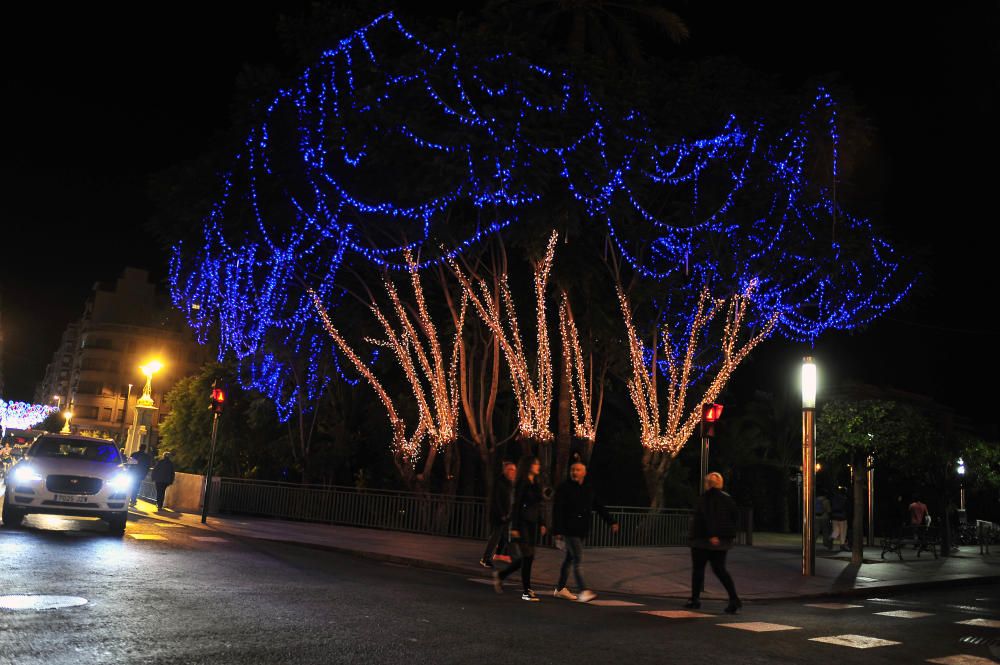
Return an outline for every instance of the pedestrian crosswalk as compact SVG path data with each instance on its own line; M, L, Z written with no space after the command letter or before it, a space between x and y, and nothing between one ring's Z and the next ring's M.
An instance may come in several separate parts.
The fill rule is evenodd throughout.
M802 640L816 645L816 649L886 650L892 659L907 657L906 646L909 632L915 635L926 629L906 632L901 625L910 622L940 630L942 625L959 625L998 631L995 639L973 641L959 640L960 648L983 649L985 644L1000 643L1000 620L987 616L961 618L961 614L993 614L989 608L969 605L932 605L908 599L880 598L859 599L853 602L805 602L800 606L803 610L803 626L763 620L745 620L742 615L732 617L711 611L712 602L708 601L709 608L698 611L675 608L663 608L660 600L641 598L626 600L615 598L603 598L587 603L604 611L610 608L649 617L651 621L662 620L682 625L686 622L704 623L749 634L763 633L785 635L783 639ZM930 653L911 658L908 662L926 662L941 665L983 665L997 662L980 654L956 653L941 656ZM848 632L827 634L824 629L841 622L832 617L844 617L847 625L860 628L858 633ZM469 577L470 582L489 584L490 580ZM983 598L976 601L985 602L995 599ZM581 605L556 601L561 605ZM829 620L816 620L823 616L830 616ZM870 620L858 619L867 616Z

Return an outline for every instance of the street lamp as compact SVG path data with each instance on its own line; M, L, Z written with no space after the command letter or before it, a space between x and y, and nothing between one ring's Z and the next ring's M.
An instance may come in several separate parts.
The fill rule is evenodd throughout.
M816 457L815 452L815 417L817 378L817 368L810 355L803 359L801 374L803 435L802 440L802 507L802 574L809 576L815 575L814 509L813 508L815 489Z
M963 458L958 458L956 471L960 478L960 510L965 512L965 497L964 480L966 469Z
M151 382L153 374L163 368L163 364L158 360L153 360L139 367L146 377L146 382L141 396L137 403L147 406L153 406L153 400L151 396Z
M65 421L60 433L65 434L71 434L70 423L71 419L73 415L72 411L68 410L63 414Z

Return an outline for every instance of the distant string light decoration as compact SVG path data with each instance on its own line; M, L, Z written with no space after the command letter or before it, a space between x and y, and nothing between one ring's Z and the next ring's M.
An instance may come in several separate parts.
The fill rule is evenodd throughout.
M578 438L587 442L594 442L596 438L596 428L591 406L592 384L592 374L588 375L584 360L578 332L567 293L563 290L560 304L559 319L563 367L567 379L566 384L569 388L569 397L574 435Z
M771 334L779 319L777 311L756 333L746 331L748 315L757 283L752 281L739 293L728 298L713 298L707 289L700 292L683 344L676 342L674 333L667 325L662 328L660 343L665 356L667 385L665 413L661 413L656 383L658 374L655 349L652 363L647 363L645 351L633 321L633 314L626 296L619 286L618 297L628 337L631 368L628 389L640 420L640 441L649 450L675 456L690 438L701 417L702 404L714 402L728 382L732 374L754 348ZM725 309L719 344L721 358L696 402L689 400L689 392L692 388L696 357L711 344L712 320Z
M543 211L545 200L570 198L593 233L605 234L639 277L661 283L663 292L713 290L758 279L748 323L759 328L777 311L776 333L810 343L825 331L863 325L892 308L911 288L893 248L875 234L869 221L847 215L827 192L812 186L807 168L816 135L833 146L832 186L836 184L837 128L834 100L823 90L796 125L783 132L731 117L715 136L665 141L641 112L612 115L572 73L539 67L509 53L476 60L464 57L455 46L434 47L418 39L389 12L340 41L265 104L221 184L221 192L207 218L200 246L176 245L169 270L173 302L185 312L200 341L218 343L218 356L238 359L242 383L273 398L283 420L300 404L316 399L328 385L331 365L344 381L357 382L355 375L341 372L340 357L302 284L310 284L328 314L335 315L342 293L337 281L344 266L410 271L407 251L425 257L416 268L451 262L479 242Z
M507 362L518 413L518 437L543 443L553 440L550 419L553 390L552 367L545 302L548 281L554 259L559 232L552 231L543 258L535 264L533 278L537 350L534 357L534 372L531 360L526 353L506 272L496 276L499 297L495 297L485 279L476 279L475 286L455 260L451 260L451 268L461 284L466 296L499 343Z
M29 429L35 425L42 422L50 415L59 411L55 406L33 404L22 402L8 402L0 399L0 424L4 430L8 428L23 429Z

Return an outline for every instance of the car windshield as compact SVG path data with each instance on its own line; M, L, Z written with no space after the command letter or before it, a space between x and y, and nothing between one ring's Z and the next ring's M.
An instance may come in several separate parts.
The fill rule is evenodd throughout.
M29 450L29 457L51 457L88 460L109 463L120 464L121 460L119 452L113 444L104 441L96 440L91 441L84 439L68 439L52 437L40 437Z

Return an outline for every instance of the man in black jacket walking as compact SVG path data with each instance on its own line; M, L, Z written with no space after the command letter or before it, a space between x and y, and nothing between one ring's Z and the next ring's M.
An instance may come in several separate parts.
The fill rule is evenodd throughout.
M739 509L731 496L722 491L723 481L721 474L713 472L707 475L704 480L705 491L698 500L691 523L690 540L692 563L692 594L685 607L695 609L700 608L700 595L703 590L706 563L710 565L713 572L726 589L730 600L724 612L734 615L742 606L731 577L726 569L726 557L735 537L739 520Z
M167 489L175 480L175 469L171 458L172 452L165 452L162 458L153 469L151 474L151 478L156 487L157 499L157 507L158 511L162 511L165 498L165 493Z
M504 462L502 476L496 480L493 490L490 503L490 515L491 531L480 565L485 568L493 568L493 559L495 554L500 551L500 546L507 542L513 499L514 481L516 477L517 467L512 461Z
M618 533L619 524L611 517L602 501L596 495L593 486L585 482L587 470L583 462L576 462L570 466L570 479L562 483L556 491L553 513L553 530L557 543L565 552L565 557L561 568L559 581L554 592L555 597L584 602L588 602L596 597L595 593L586 587L582 574L582 559L584 540L588 535L593 513L595 509L605 522L610 525L613 533ZM571 565L580 591L579 597L573 594L566 587Z

